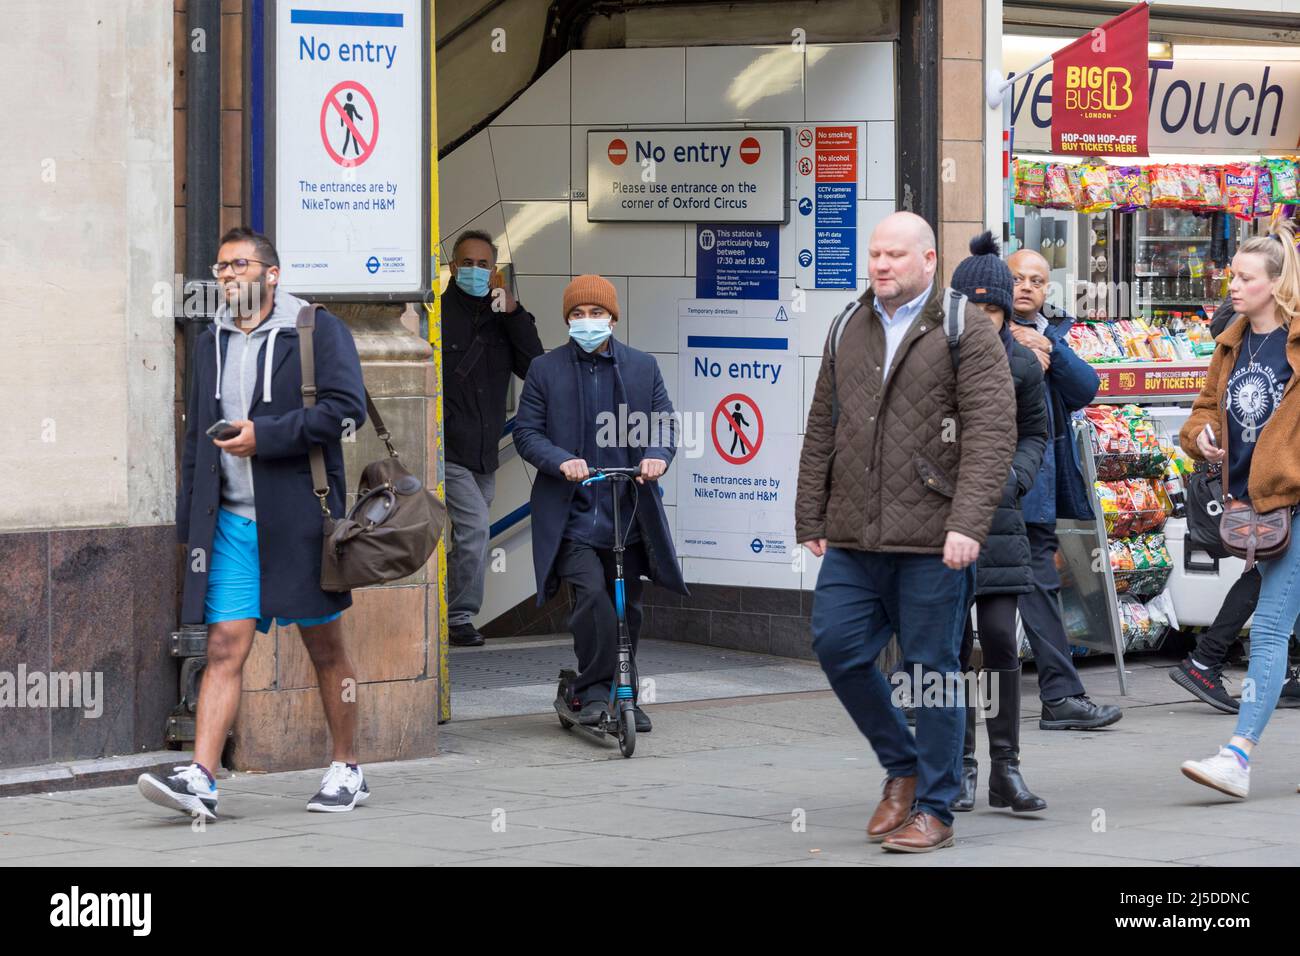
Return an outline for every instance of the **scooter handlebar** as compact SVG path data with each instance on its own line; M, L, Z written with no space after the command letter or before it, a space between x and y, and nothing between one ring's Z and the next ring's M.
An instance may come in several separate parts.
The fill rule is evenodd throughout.
M616 468L598 468L592 476L582 480L581 484L585 486L595 482L611 479L620 479L629 480L640 475L640 467L620 467Z

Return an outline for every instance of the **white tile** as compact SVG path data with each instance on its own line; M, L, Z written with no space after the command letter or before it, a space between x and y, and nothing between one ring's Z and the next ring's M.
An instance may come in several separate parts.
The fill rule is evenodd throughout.
M866 176L866 199L894 201L896 180L895 163L896 147L894 122L873 122L867 124L865 156Z
M806 295L806 311L799 319L799 331L800 355L820 358L823 353L826 337L833 319L848 304L865 291L867 283L860 281L856 290L807 290Z
M893 120L896 84L893 61L893 43L852 43L851 44L809 45L806 52L806 76L807 116L824 116L858 121Z
M748 121L797 122L804 117L803 54L787 44L773 46L690 47L686 49L687 121L692 123Z
M587 203L574 203L572 210L573 253L572 268L575 273L615 274L632 272L649 276L682 276L685 269L685 239L686 225L681 223L587 223Z
M516 281L520 301L535 318L539 336L544 347L548 350L561 346L568 340L567 328L564 323L562 315L563 292L570 279L568 275L553 276L549 275L532 275L516 274Z
M570 164L569 159L570 139L569 126L526 126L494 127L489 130L497 180L502 200L568 200L570 187Z
M857 255L856 272L860 281L865 281L869 273L869 262L868 251L871 232L880 221L895 211L894 201L870 200L858 202Z
M778 273L780 277L793 279L797 273L797 235L799 214L797 210L797 202L792 200L788 205L789 209L789 217L787 222L779 227L778 234Z
M678 123L685 122L685 51L681 48L643 48L635 49L575 50L570 54L572 79L571 123L580 125Z
M628 309L634 321L629 343L640 349L653 352L676 353L678 348L678 300L695 298L695 280L689 277L677 278L631 276L629 280L629 296Z
M484 130L439 161L439 227L441 236L457 233L468 223L500 200L494 168L488 131Z
M567 125L570 121L571 84L570 54L566 56L553 66L535 83L529 87L501 114L492 122L492 127L519 125Z
M466 223L463 228L441 234L442 263L450 263L456 237L465 230L481 230L491 235L497 248L498 263L513 262L510 247L505 229L505 223L501 204L497 203L480 215Z
M585 201L587 184L587 135L589 126L571 126L570 131L570 166L571 198L577 201ZM626 126L600 127L610 129L622 129Z
M570 271L570 246L571 236L569 222L570 204L565 201L541 201L537 202L505 202L501 204L510 247L517 272L539 275L568 275Z
M676 525L677 523L676 517L677 511L675 505L669 505L665 504L665 514L668 524L670 533L675 543L677 539ZM667 495L667 489L665 491Z
M614 337L623 344L628 344L629 330L633 321L633 317L626 313L625 305L628 301L628 277L624 275L612 275L604 273L598 273L612 283L615 287L619 306L619 318L614 327Z
M801 384L802 406L800 420L800 435L804 432L821 365L820 357L803 356L801 360Z

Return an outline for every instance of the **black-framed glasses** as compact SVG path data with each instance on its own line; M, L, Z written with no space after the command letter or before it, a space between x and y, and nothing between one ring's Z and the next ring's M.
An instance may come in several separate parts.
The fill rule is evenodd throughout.
M234 260L217 262L211 265L211 271L214 277L219 278L222 272L229 266L234 275L243 275L246 271L250 263L255 262L265 265L269 264L262 260L243 258L239 258Z

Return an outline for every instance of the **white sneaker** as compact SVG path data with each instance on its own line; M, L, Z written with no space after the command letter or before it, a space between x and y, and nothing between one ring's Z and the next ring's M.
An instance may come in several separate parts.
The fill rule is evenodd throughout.
M197 815L205 819L215 819L218 800L218 789L197 764L174 767L174 774L165 778L152 773L142 774L138 779L138 788L144 797L155 804L193 816Z
M1248 796L1250 767L1242 767L1238 757L1230 749L1222 748L1216 755L1205 760L1184 762L1181 766L1182 773L1191 780L1229 795L1243 799Z
M365 801L370 793L360 768L352 769L346 763L334 761L325 773L320 789L307 805L308 811L325 812L344 812L352 810L356 805Z

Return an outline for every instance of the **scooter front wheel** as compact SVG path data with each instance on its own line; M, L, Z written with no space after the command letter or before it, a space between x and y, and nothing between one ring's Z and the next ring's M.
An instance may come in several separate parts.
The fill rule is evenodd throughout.
M621 754L626 758L631 757L634 753L636 742L635 711L631 706L622 711L620 722L619 745Z

